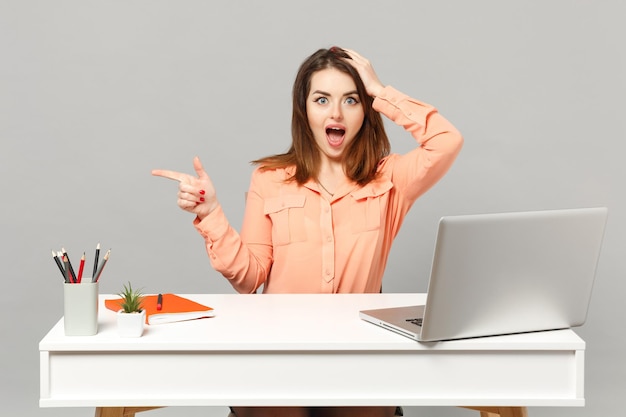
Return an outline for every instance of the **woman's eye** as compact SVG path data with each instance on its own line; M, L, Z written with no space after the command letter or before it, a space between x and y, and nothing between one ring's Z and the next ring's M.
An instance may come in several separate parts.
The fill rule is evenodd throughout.
M326 104L328 103L328 99L325 97L320 97L315 100L318 104Z
M348 97L347 99L346 97L346 103L351 105L356 104L358 104L358 100L356 98L352 97Z

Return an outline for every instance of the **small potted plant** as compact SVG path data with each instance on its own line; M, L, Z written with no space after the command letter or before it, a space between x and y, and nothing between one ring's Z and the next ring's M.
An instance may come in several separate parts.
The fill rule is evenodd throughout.
M142 308L143 294L140 289L133 289L131 283L129 282L123 286L123 291L118 294L121 297L120 304L121 309L117 313L118 332L121 337L140 337L143 333L144 326L146 315L146 311Z

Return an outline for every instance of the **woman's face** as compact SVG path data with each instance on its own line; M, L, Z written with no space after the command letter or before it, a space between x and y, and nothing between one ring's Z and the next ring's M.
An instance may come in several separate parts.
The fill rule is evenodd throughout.
M311 76L310 89L307 99L306 107L308 122L323 158L336 162L341 161L343 153L350 142L354 139L361 128L364 120L364 110L354 82L351 76L336 69L331 68L317 71Z

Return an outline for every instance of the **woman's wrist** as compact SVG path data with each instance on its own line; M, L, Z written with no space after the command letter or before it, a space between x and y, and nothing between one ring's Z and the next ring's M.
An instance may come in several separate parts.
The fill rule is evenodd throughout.
M212 213L219 205L219 203L215 200L211 202L206 202L202 203L196 207L193 211L196 215L199 220L201 221Z
M385 86L382 84L378 84L375 86L370 88L369 92L368 92L373 99L377 98L382 92L384 90Z

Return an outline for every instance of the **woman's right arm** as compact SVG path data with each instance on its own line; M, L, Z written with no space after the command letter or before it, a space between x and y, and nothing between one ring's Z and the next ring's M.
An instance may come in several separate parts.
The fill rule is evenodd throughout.
M198 217L194 222L195 227L205 240L206 249L213 267L229 280L234 289L240 293L253 293L265 282L270 270L273 260L273 251L271 230L272 226L269 217L264 215L264 202L260 195L258 184L259 170L253 173L247 197L241 235L232 228L220 205L201 221Z
M272 260L271 227L269 220L263 213L263 202L256 190L254 176L248 194L243 230L249 230L249 243L244 243L238 232L231 227L217 199L215 190L199 159L194 158L194 167L197 177L172 171L160 170L153 170L151 174L179 181L178 204L181 209L196 214L193 224L205 241L206 249L213 267L230 281L231 285L240 293L252 293L265 282Z

